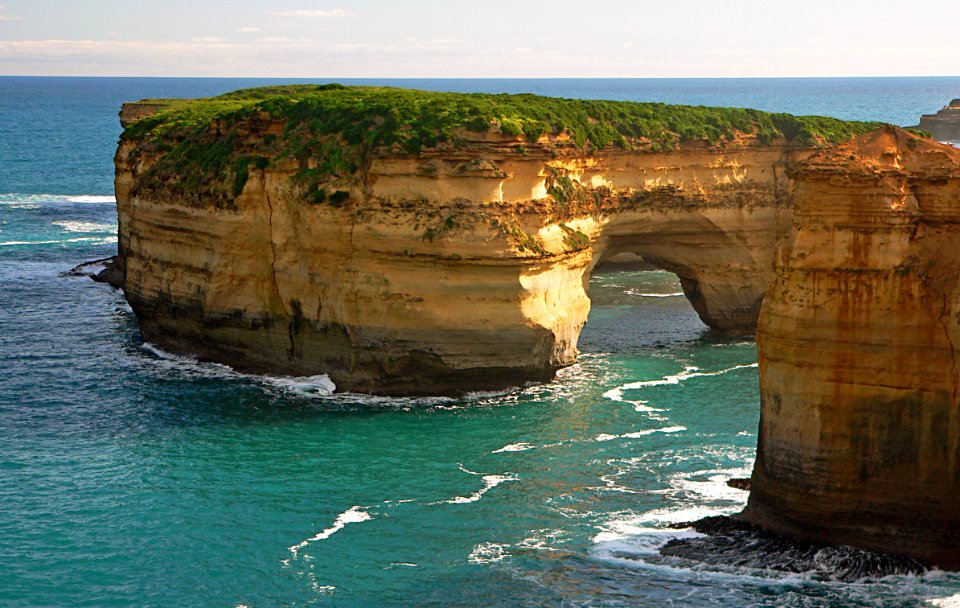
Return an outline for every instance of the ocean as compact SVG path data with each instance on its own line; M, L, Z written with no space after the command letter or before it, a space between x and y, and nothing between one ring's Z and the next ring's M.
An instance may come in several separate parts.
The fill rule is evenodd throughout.
M450 606L960 606L960 575L937 572L839 583L817 573L782 573L755 567L711 566L657 554L659 545L694 533L669 525L742 509L747 494L726 485L727 479L748 476L754 459L759 410L756 344L714 335L700 322L670 273L609 266L590 280L593 308L579 345L584 355L552 383L463 398L394 399L331 393L327 378L268 378L181 358L141 342L135 319L120 293L86 278L62 275L78 263L115 254L117 222L111 182L120 102L147 97L197 97L280 81L242 79L0 78L0 605L93 607ZM859 79L543 80L410 80L344 81L452 91L529 92L559 96L735 106L911 125L960 95L960 78L865 78Z

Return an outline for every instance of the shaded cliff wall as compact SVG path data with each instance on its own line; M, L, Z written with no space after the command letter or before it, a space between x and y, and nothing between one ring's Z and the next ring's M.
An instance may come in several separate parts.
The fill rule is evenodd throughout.
M762 306L757 335L760 358L762 412L757 459L746 518L765 527L794 536L905 554L951 568L960 568L960 422L957 360L960 330L960 152L889 128L809 159L796 172L794 227L778 261L776 278Z
M918 128L932 133L934 138L939 141L960 142L960 103L955 99L952 103L935 114L922 116Z
M124 141L116 154L121 264L126 270L125 292L141 323L144 339L172 349L250 370L286 374L328 373L340 389L396 394L453 393L551 379L556 369L575 361L577 338L590 310L586 287L591 269L606 256L630 250L679 275L689 298L706 323L725 332L752 333L764 291L772 279L774 245L788 227L791 186L784 167L797 153L776 145L762 146L750 141L722 149L693 144L671 153L609 151L591 156L568 155L496 134L463 134L467 141L456 149L376 156L360 181L333 185L345 194L339 202L307 203L292 177L301 167L291 160L251 171L242 191L229 208L206 203L203 198L139 188L141 177L157 160L155 152L134 142Z

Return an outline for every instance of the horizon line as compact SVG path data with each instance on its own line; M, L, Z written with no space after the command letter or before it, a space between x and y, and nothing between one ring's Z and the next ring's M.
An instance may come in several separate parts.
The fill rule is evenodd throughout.
M212 75L196 76L144 75L76 74L0 74L0 78L131 78L210 79L246 79L275 80L282 79L305 80L774 80L855 79L864 79L879 78L886 79L901 78L960 78L960 74L944 75L864 75L842 76L666 76L288 76Z

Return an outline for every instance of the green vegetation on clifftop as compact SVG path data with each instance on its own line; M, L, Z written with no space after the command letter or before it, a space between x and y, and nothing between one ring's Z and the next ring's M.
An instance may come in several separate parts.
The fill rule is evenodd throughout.
M543 136L565 136L580 150L613 148L670 151L682 142L699 141L714 144L744 136L753 136L764 145L781 139L800 148L838 143L882 126L878 123L853 122L824 117L803 117L743 109L592 100L575 100L526 95L441 93L389 88L351 87L333 84L278 86L242 90L212 98L172 102L168 109L133 123L123 132L122 139L142 141L164 154L149 176L161 182L237 195L242 190L250 165L263 166L269 158L296 158L303 169L297 181L311 201L325 200L322 184L327 178L355 174L374 150L398 147L398 151L412 153L439 145L458 145L466 132L496 131L535 143ZM250 141L242 142L253 124L266 124L277 121L283 122L283 134L263 136L252 151ZM204 180L220 181L221 187L204 188Z

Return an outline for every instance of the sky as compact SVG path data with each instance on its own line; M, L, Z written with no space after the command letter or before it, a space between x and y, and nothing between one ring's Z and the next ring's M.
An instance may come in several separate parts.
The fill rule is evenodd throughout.
M0 0L0 75L201 76L317 78L428 77L787 77L810 76L917 76L960 75L960 3L955 0L603 0L508 1L406 0L276 0L269 2L237 0Z

